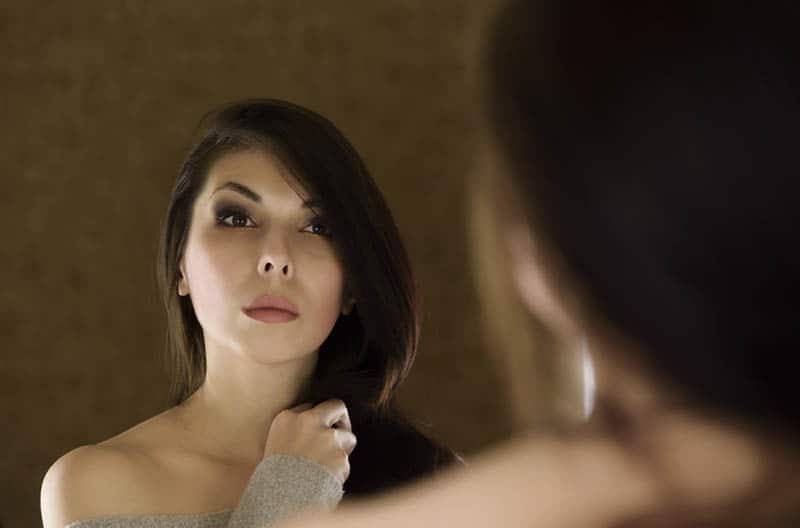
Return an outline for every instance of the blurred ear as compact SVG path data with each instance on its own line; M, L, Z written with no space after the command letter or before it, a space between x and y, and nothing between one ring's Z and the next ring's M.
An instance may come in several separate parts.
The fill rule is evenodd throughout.
M557 335L564 338L571 338L583 334L579 326L569 312L565 302L565 292L554 284L552 272L544 267L553 259L545 258L544 250L537 244L535 235L532 230L522 218L515 218L504 229L509 261L509 268L513 283L521 300L530 313Z
M188 282L186 279L185 269L183 259L182 259L179 265L179 269L180 277L178 283L178 295L183 297L190 294Z

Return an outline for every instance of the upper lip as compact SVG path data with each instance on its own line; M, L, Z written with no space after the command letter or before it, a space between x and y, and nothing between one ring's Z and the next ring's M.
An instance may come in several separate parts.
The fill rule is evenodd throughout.
M265 309L276 309L286 311L296 315L299 313L297 307L292 303L283 297L275 295L267 294L257 298L250 304L244 308L244 310Z

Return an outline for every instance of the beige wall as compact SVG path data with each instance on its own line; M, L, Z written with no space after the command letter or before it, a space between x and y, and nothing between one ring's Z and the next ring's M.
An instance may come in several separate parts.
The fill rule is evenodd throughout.
M9 527L37 526L39 482L51 462L74 446L100 441L161 410L167 385L162 360L164 324L155 291L153 269L158 227L175 174L199 116L220 103L247 96L270 96L288 99L316 110L334 120L362 153L392 207L415 264L426 308L419 362L400 394L403 406L417 423L430 423L433 436L467 454L508 434L511 421L493 362L483 346L477 297L470 275L464 202L465 182L477 140L470 46L492 2L389 0L291 2L259 0L223 2L172 1L165 2L87 0L80 2L6 2L0 9L2 135L0 192L2 281L0 292L0 439L0 526Z

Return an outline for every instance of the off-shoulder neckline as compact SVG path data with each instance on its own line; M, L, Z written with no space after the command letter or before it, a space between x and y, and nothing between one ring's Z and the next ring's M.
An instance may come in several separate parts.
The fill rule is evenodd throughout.
M189 513L165 513L129 514L102 516L76 520L68 524L65 528L71 528L76 527L83 523L101 521L124 520L155 519L184 519L207 518L220 517L233 514L234 509L227 509L213 512Z

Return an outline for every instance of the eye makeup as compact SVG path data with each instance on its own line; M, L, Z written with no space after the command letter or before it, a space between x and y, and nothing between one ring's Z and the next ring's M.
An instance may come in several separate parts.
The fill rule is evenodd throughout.
M306 228L313 228L309 231L305 231L307 232L328 238L332 238L332 234L330 229L326 221L320 216L315 216L306 223Z
M230 203L222 202L214 205L213 210L214 218L217 225L226 228L249 228L258 227L249 214L246 208L236 204ZM314 212L303 224L302 232L313 234L327 238L331 238L332 234L324 217Z
M219 204L214 207L214 217L217 224L226 227L254 227L255 225L245 209L240 206L231 204ZM229 217L233 223L225 222Z

